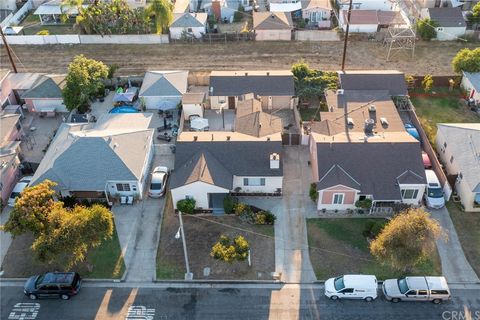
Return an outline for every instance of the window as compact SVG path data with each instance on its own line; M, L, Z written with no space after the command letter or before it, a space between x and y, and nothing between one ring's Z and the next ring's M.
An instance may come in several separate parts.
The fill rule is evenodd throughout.
M451 156L450 161L450 163L453 163L454 158L455 157Z
M334 194L333 197L333 204L343 204L344 194Z
M265 182L265 178L244 178L243 181L244 186L265 186L266 180Z
M193 199L193 196L189 195L185 195L185 199L189 200L187 199Z
M47 291L58 290L58 286L56 285L46 285L42 286L40 290L44 291L42 290Z
M402 199L416 199L418 195L418 189L401 189Z
M409 296L416 295L417 294L416 290L411 290L407 292L406 295L408 296L411 295Z
M446 290L431 290L431 294L434 295L447 295L450 293Z
M130 191L130 185L128 184L116 184L117 191L121 192L122 191L128 191L126 192Z
M132 185L132 191L137 191L137 186L136 185Z
M418 290L417 296L418 295L426 296L427 294L427 290Z
M353 293L354 289L352 288L347 288L343 290L342 289L341 293Z
M187 30L188 32L192 32L192 28L188 28Z

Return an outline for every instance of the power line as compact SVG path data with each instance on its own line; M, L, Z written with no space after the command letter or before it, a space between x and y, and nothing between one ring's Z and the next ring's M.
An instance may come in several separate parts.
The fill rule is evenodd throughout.
M4 28L0 27L0 32L4 45L6 49L9 60L11 64L12 68L15 74L16 72L17 74L17 69L12 57L10 49L10 47L7 42L6 38L4 34L3 29Z

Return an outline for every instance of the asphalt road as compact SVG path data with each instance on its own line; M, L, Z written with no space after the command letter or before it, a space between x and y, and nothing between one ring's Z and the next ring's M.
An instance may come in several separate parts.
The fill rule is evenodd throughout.
M405 319L480 320L480 288L472 289L453 289L453 300L439 305L428 303L406 302L395 304L386 301L381 297L371 303L360 301L331 301L323 296L323 288L319 286L299 287L295 285L280 287L266 285L262 286L233 288L228 286L221 286L214 288L177 288L151 285L145 288L129 287L126 283L121 287L109 287L96 284L86 284L78 295L67 301L56 299L31 301L23 295L21 286L6 286L0 283L0 319L16 320L123 319L131 320L136 319L209 319L344 319Z

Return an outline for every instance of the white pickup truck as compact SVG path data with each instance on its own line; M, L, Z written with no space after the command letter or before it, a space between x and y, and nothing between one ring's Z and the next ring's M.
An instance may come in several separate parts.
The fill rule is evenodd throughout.
M451 294L447 282L445 278L436 276L435 277L423 276L416 276L412 277L406 277L398 279L389 279L384 281L382 287L383 292L386 299L393 302L408 301L430 301L436 304L440 303L451 298Z

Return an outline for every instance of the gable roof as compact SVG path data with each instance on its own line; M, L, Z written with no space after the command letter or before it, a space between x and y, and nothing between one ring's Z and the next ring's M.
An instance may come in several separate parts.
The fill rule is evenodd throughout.
M282 119L278 116L272 115L262 111L258 111L239 117L237 117L235 121L235 131L245 134L257 137L262 137L283 131Z
M316 8L328 9L330 10L332 9L331 2L327 0L301 0L302 10L310 10Z
M180 28L197 27L202 27L206 26L207 17L207 13L191 13L185 12L187 13L174 13L173 16L174 14L173 20L170 26L170 28L174 28L178 27Z
M415 183L426 184L426 179L421 154L420 143L416 142L401 143L381 142L375 143L317 143L318 175L322 177L336 165L340 167L344 170L346 174L360 184L360 194L373 195L374 200L401 200L400 189L398 183L398 179L402 179L404 172L408 170L420 177ZM345 175L338 169L333 176L322 182L318 187L325 188L341 183L348 185L348 180Z
M144 171L144 167L151 147L154 131L142 125L135 128L136 121L132 121L129 128L122 129L118 127L111 129L102 129L93 124L80 123L80 124L62 123L57 133L33 177L31 184L35 185L47 179L57 182L60 189L75 191L102 191L108 181L139 181ZM123 119L126 114L119 117L115 114L108 114L109 121L114 122L118 119ZM137 114L127 114L133 120L140 116Z
M3 146L7 139L10 135L12 131L16 128L17 123L18 123L21 116L20 114L5 114L0 116L0 145Z
M362 25L366 24L369 25L373 24L384 25L406 25L406 22L400 13L401 12L393 11L371 10L352 10L350 20L351 25ZM342 10L341 14L343 15L343 21L347 22L348 14L348 10Z
M360 184L344 170L340 165L334 164L325 174L324 176L320 178L319 182L317 184L317 190L322 190L333 186L340 185L346 186L360 191Z
M463 76L467 78L470 82L475 90L478 92L480 91L480 72L472 73L463 71Z
M388 90L391 96L400 96L408 94L404 73L394 70L386 70L382 71L378 70L374 70L370 71L338 71L340 85L342 89L347 90ZM359 11L357 10L353 10L352 12Z
M295 95L293 74L288 70L282 71L215 71L210 74L210 95L215 96L238 96L250 93L262 96L293 96Z
M480 123L443 123L437 124L438 130L438 134L442 135L447 143L447 147L454 156L454 160L460 171L464 179L465 179L473 192L480 192Z
M23 93L21 97L24 99L62 99L62 90L65 85L65 75L42 75L33 85L30 89Z
M139 94L139 96L180 96L187 91L187 87L188 71L146 71Z
M407 170L399 176L397 178L398 183L403 184L421 184L425 183L424 178L416 173L410 170Z
M445 7L439 8L427 8L428 14L431 20L437 22L440 27L466 27L466 23L464 18L460 7L451 8Z
M253 30L291 30L293 27L293 23L292 18L290 12L253 12Z
M170 181L170 187L173 189L185 185L187 181L199 181L199 169L204 168L208 168L208 175L204 174L201 181L209 181L219 186L231 188L230 178L234 176L283 176L283 166L281 161L279 169L270 169L270 155L273 153L281 154L282 147L280 141L263 141L259 142L241 141L217 142L177 142L176 146L175 163L175 168ZM204 159L201 159L202 154Z
M342 121L338 122L327 119L326 120L318 121L313 121L313 122L309 124L311 131L320 134L330 136L345 132L345 127L340 124L344 121Z

